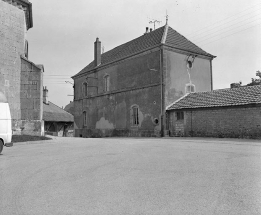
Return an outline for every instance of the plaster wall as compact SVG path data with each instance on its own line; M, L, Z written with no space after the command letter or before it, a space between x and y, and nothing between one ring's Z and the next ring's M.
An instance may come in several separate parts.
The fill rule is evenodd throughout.
M187 69L187 59L189 54L176 53L172 51L168 50L164 50L163 59L163 63L165 74L165 107L169 105L184 95L185 95L185 88L186 84L191 83L195 85L196 92L206 91L210 91L212 86L211 63L210 59L200 58L202 57L196 57L194 61L192 69ZM190 79L189 77L190 74Z

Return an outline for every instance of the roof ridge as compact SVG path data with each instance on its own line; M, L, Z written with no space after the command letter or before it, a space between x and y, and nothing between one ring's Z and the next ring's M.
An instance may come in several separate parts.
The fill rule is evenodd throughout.
M168 26L169 28L168 24L166 24L164 30L161 42L163 44L165 44L168 32Z

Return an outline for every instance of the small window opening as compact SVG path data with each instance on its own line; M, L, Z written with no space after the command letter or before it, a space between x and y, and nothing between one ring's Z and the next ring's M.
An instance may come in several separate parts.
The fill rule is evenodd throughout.
M83 113L83 125L86 126L87 126L87 112L85 110Z
M83 96L86 97L88 96L88 85L85 81L83 84Z
M159 123L159 120L156 118L155 117L154 122L156 125Z
M177 121L178 120L183 120L184 118L184 112L180 111L176 112Z
M109 75L105 75L107 76L104 76L104 91L107 92L109 91L109 83L110 79Z
M187 93L191 93L196 92L195 85L190 83L188 84L186 84L185 91Z
M139 110L137 106L133 106L132 109L132 119L133 125L137 125L135 126L139 125Z

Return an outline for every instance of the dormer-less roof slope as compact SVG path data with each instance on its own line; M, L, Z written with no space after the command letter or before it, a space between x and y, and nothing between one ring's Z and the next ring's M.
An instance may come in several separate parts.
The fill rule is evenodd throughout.
M145 34L137 38L119 46L118 46L111 50L106 52L101 55L101 63L98 67L104 66L105 65L134 55L150 49L158 46L163 44L180 50L187 51L200 55L207 56L213 58L216 57L206 52L200 48L173 29L167 25L165 25L151 32ZM95 69L94 62L93 61L73 77L80 75L91 70ZM163 37L167 34L166 38Z
M50 101L48 105L44 103L43 104L43 119L44 121L55 122L73 122L74 120L74 119L73 115L72 115L61 108L57 106L51 102Z
M191 109L199 108L218 107L238 106L240 105L261 104L261 84L256 86L246 86L237 88L216 90L207 92L190 93L186 95L182 98L176 101L167 108L167 110Z

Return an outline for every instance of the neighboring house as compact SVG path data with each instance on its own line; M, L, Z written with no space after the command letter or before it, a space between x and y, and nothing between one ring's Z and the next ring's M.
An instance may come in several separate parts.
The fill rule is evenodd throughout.
M48 101L48 91L46 87L43 90L43 114L44 128L45 134L47 134L55 136L73 136L73 127L74 119L73 115L67 112L63 109L59 107L51 102Z
M246 86L237 88L216 90L208 92L189 93L169 106L167 110L169 117L169 124L170 136L193 136L214 137L261 138L261 85L255 86Z
M188 92L212 90L212 61L215 56L204 51L166 24L166 25L155 30L149 32L147 27L146 33L139 37L102 54L101 53L101 42L97 38L94 44L94 60L78 73L72 77L74 80L74 102L75 136L91 137L94 136L163 136L166 132L166 106L183 96Z
M42 78L44 70L43 65L36 65L32 62L28 60L28 42L26 36L28 30L33 27L32 8L32 4L26 0L0 0L0 79L0 91L4 93L10 105L13 133L18 134L43 135L42 112L43 108L42 101Z

